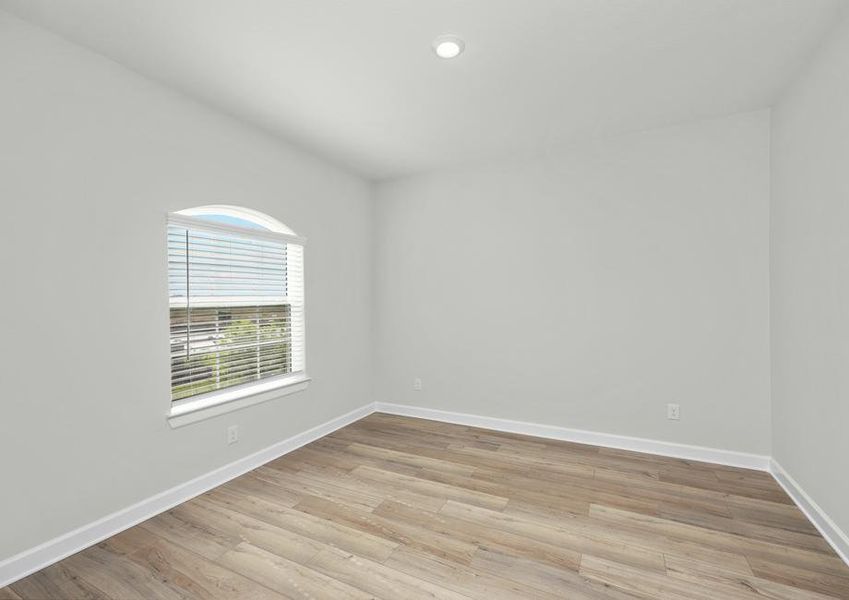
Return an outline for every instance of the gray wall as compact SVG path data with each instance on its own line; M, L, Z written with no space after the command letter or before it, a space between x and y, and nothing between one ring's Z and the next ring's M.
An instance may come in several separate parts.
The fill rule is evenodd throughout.
M498 164L388 182L377 187L376 306L376 400L734 450L768 454L770 450L768 288L769 114L764 111L626 136L530 162ZM681 403L681 421L666 420L667 402ZM423 391L412 391L413 377L422 377Z
M368 184L136 75L123 68L0 12L0 181L3 339L1 349L2 413L0 417L0 560L23 550L370 402L371 191ZM265 211L308 238L306 258L308 369L314 380L307 391L173 431L165 421L169 403L169 378L165 222L167 211L209 203L238 204ZM224 439L228 424L240 425L241 442L228 448Z
M771 284L773 435L774 457L844 531L849 532L849 293L849 22L844 21L800 80L791 89L773 113L772 168Z

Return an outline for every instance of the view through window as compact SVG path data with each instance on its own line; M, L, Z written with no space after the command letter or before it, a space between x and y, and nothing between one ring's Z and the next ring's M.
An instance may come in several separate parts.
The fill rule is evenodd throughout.
M271 230L248 217L233 216L234 209L224 214L206 211L199 214L174 214L169 219L168 230L171 372L171 398L175 401L238 386L248 387L252 382L303 372L303 241L292 234Z

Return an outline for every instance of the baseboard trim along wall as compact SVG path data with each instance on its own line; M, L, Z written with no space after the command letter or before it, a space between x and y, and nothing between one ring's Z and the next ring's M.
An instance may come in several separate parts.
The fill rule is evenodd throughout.
M596 432L397 404L379 402L366 405L166 491L0 562L0 588L118 533L264 464L375 412L407 416L519 434L633 451L770 472L845 562L849 565L849 538L803 490L793 478L776 462L767 456Z
M767 456L633 437L582 430L461 413L452 412L406 405L378 402L375 406L376 411L403 416L415 417L500 431L606 447L658 455L765 471L769 470L770 458Z
M770 472L776 480L797 505L846 564L849 565L849 535L842 531L837 525L824 511L803 489L775 459L770 459Z
M377 402L374 411L402 416L406 416L533 436L647 453L670 457L720 464L769 472L817 529L845 563L849 566L849 538L783 468L773 459L767 456L639 438L581 430L446 411L407 405Z
M241 475L366 416L373 412L373 404L368 404L352 411L198 477L153 496L0 562L0 588L116 534Z

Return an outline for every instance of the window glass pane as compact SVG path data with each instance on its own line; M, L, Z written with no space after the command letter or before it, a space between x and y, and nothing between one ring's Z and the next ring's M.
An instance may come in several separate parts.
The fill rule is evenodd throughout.
M175 221L168 224L168 266L170 309L170 335L172 400L178 400L271 377L304 371L303 246L274 236L256 235L243 231Z
M171 345L172 401L273 376L292 373L291 312L289 304L264 306L214 307L192 308L172 307L170 311Z
M216 223L236 226L244 228L262 230L267 230L267 228L248 220L233 216L216 214L209 214L205 215L197 215L196 218Z

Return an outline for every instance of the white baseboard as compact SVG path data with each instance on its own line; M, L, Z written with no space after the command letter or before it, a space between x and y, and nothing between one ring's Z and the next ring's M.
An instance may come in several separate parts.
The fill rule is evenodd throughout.
M0 588L118 533L279 457L368 415L373 412L373 404L368 404L224 466L137 503L33 548L0 562Z
M407 405L376 402L374 411L406 416L552 439L561 440L672 457L726 465L769 472L847 565L849 565L849 538L783 468L773 459L767 456L639 438L574 429L439 410Z
M0 588L118 533L281 456L375 412L382 412L546 438L759 470L770 472L845 562L849 563L849 539L778 463L766 456L596 432L397 404L378 402L366 405L227 465L163 492L0 562Z
M823 510L801 487L775 459L770 460L770 472L785 491L792 499L846 564L849 565L849 535L842 531L837 525Z
M639 452L764 471L768 471L770 458L767 456L640 438L575 429L461 413L452 412L406 405L376 402L375 411L404 416L415 417L500 431Z

